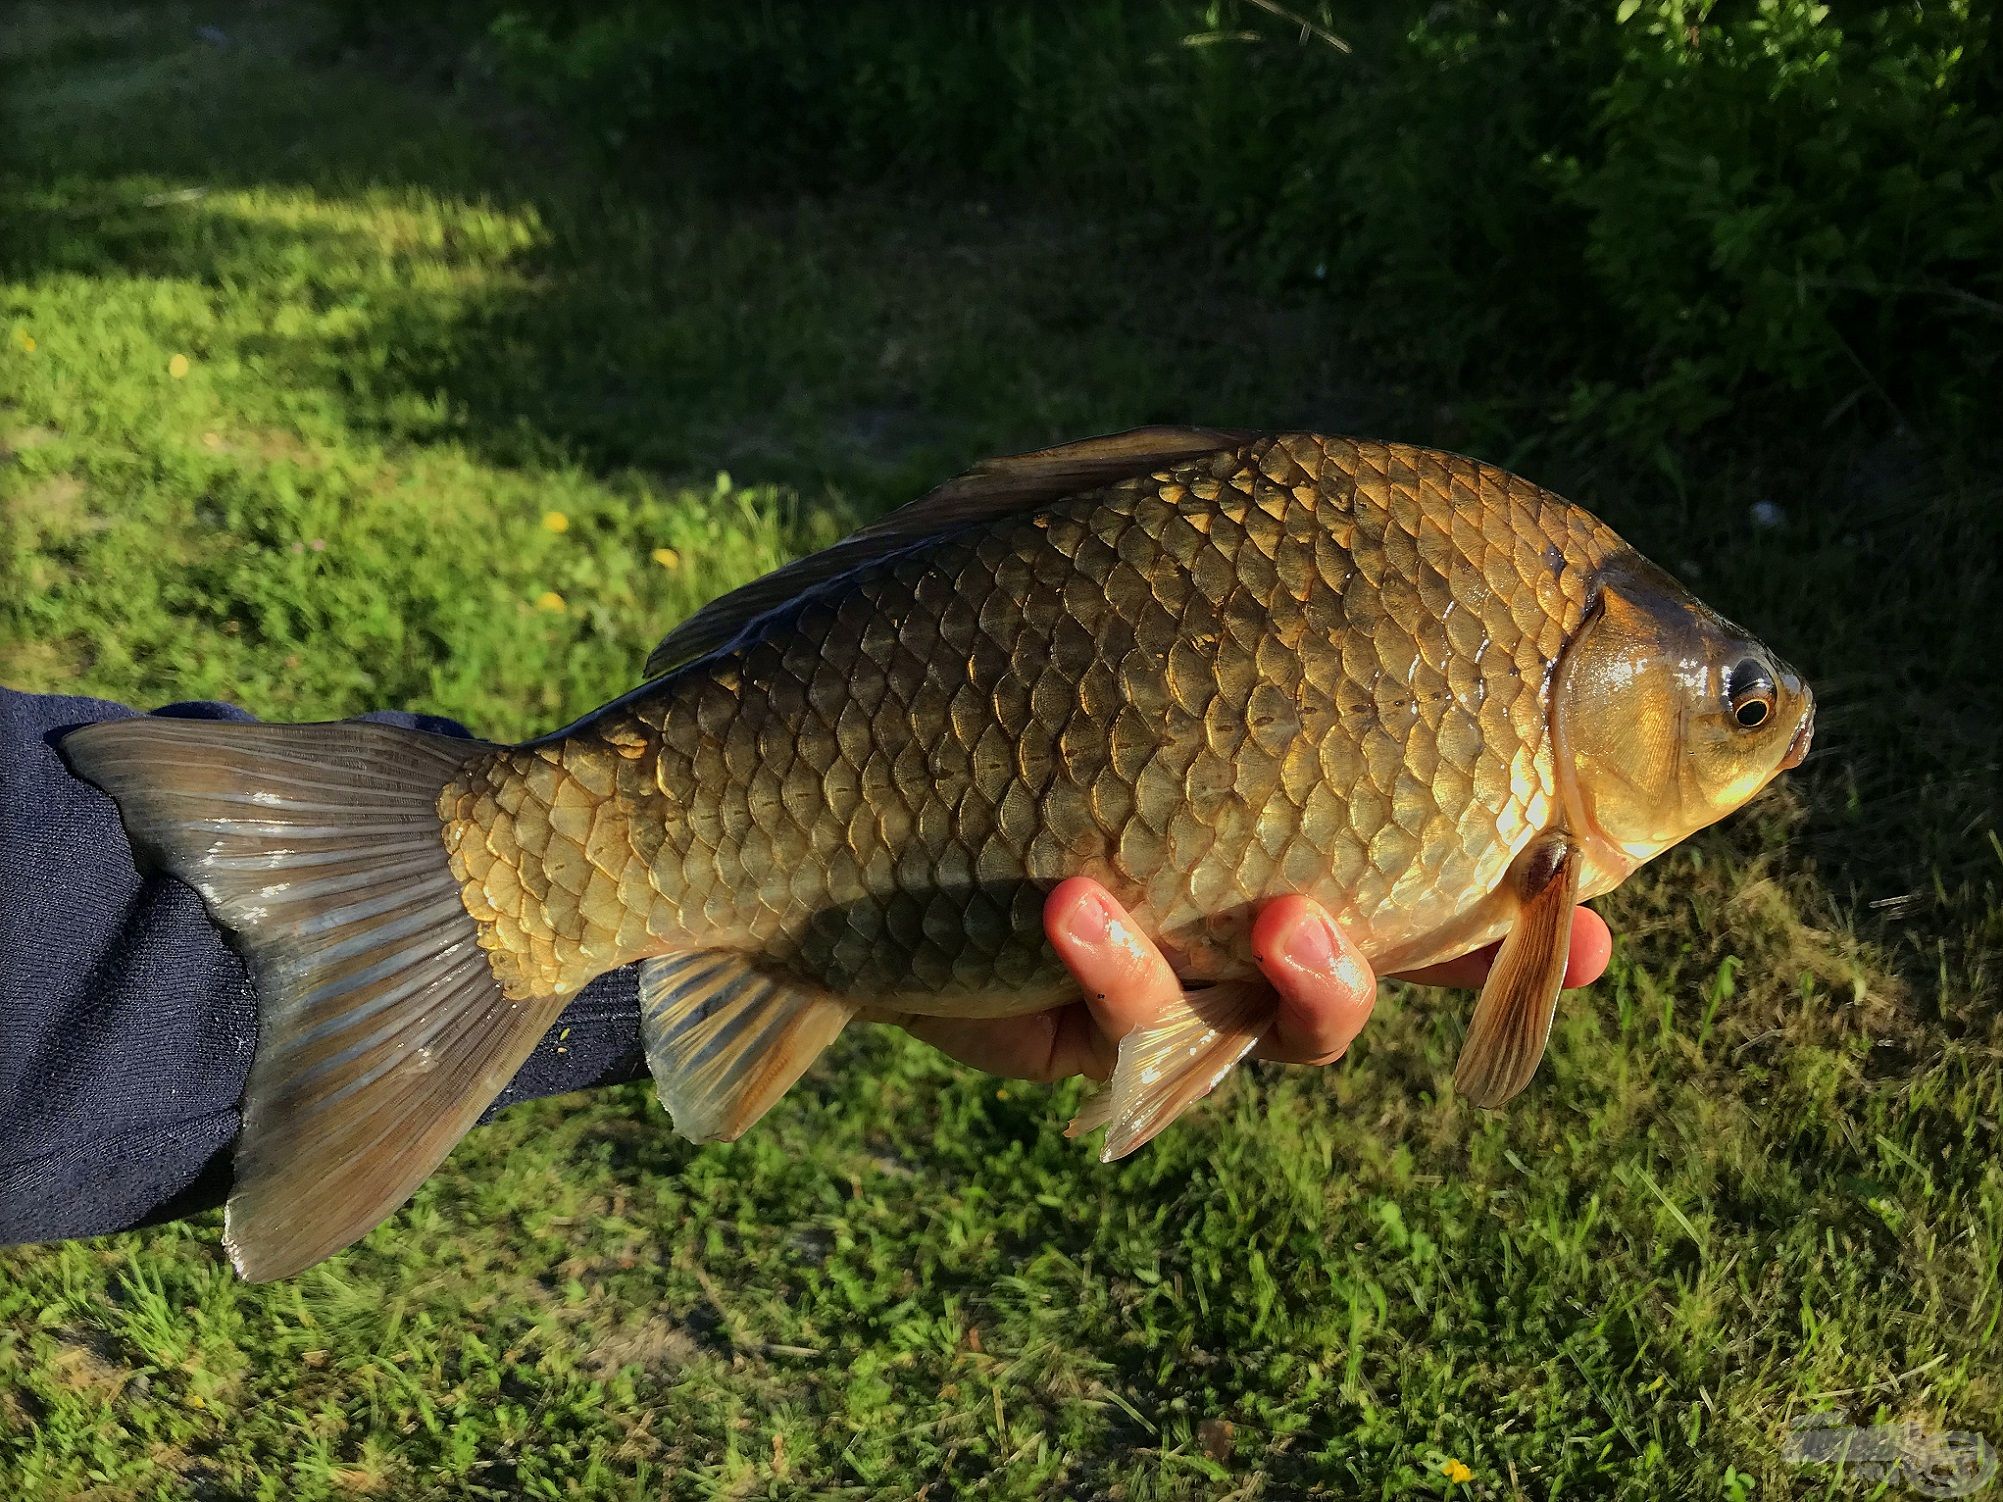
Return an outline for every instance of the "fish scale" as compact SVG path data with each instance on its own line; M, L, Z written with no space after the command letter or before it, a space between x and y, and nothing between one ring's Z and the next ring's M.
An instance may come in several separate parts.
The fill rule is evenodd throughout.
M1549 676L1583 616L1594 570L1620 541L1596 519L1525 481L1475 461L1395 444L1279 436L929 539L818 588L760 620L731 647L686 666L552 742L493 751L445 789L438 804L464 899L508 995L567 994L610 966L683 947L737 949L841 997L906 1012L1004 1014L1044 1007L1067 983L1041 938L1041 895L1073 873L1098 877L1192 979L1245 975L1249 907L1282 890L1318 897L1373 961L1415 965L1493 935L1468 923L1552 809Z

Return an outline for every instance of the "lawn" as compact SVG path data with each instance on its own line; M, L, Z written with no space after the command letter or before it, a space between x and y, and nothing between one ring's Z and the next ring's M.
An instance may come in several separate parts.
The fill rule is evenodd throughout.
M145 704L219 696L280 720L423 708L500 738L550 728L632 685L649 645L691 608L985 455L1155 420L1369 432L1477 451L1572 493L1807 671L1826 702L1817 755L1752 809L1674 852L1602 904L1619 937L1608 979L1567 1002L1536 1084L1503 1114L1473 1112L1448 1087L1469 998L1392 988L1347 1063L1318 1073L1258 1066L1133 1159L1109 1168L1060 1133L1077 1089L998 1084L880 1030L857 1029L740 1145L691 1148L641 1085L520 1107L474 1132L408 1208L356 1248L282 1285L240 1285L218 1246L219 1216L94 1242L0 1251L0 1495L9 1499L711 1496L1756 1497L1872 1495L1872 1484L1783 1459L1789 1426L1812 1414L2003 1436L2002 851L1996 833L1998 471L1914 435L1743 431L1666 474L1599 451L1549 409L1376 377L1346 353L1338 298L1258 290L1194 235L1137 243L1113 217L1057 199L881 190L770 196L672 159L640 184L595 171L557 129L420 48L344 50L304 6L42 4L15 8L0 44L0 571L0 680Z

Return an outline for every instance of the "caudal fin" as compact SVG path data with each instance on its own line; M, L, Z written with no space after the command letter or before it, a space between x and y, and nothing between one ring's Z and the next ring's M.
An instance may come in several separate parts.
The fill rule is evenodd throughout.
M450 868L436 805L441 790L485 744L373 724L274 726L139 718L90 726L67 736L61 749L75 771L113 796L135 845L200 892L214 918L238 936L258 991L259 1037L245 1096L224 1240L238 1272L255 1282L293 1275L361 1237L405 1202L512 1077L561 1009L561 998L514 1001L502 996Z

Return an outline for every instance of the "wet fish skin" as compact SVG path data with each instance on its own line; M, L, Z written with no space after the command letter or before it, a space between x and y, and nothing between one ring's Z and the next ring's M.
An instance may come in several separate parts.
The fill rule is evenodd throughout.
M1315 895L1380 966L1423 964L1494 936L1482 906L1555 806L1548 692L1553 669L1618 538L1589 514L1507 472L1455 456L1400 445L1298 435L1268 438L921 544L766 620L731 650L692 663L556 740L493 752L440 797L455 874L508 994L569 993L603 970L675 947L732 947L853 1001L914 1013L1003 1015L1046 1007L1066 984L1040 933L1041 896L1058 880L1081 872L1105 882L1191 979L1250 974L1245 934L1252 905L1282 891Z
M253 726L137 719L85 727L62 742L73 769L114 796L135 846L193 885L250 958L260 1018L223 1238L240 1273L259 1281L295 1273L367 1233L410 1195L518 1069L570 996L596 974L639 959L642 1035L659 1094L680 1132L700 1141L739 1136L855 1017L1018 1015L1067 998L1071 987L1041 938L1042 894L1071 874L1096 876L1160 942L1189 989L1122 1042L1108 1090L1072 1126L1105 1125L1105 1156L1132 1151L1213 1086L1254 1046L1273 1013L1248 949L1249 916L1265 897L1300 891L1320 899L1381 971L1417 965L1504 938L1470 1021L1454 1086L1475 1104L1497 1106L1525 1087L1544 1052L1576 903L1745 801L1808 752L1814 699L1798 674L1579 509L1507 472L1439 452L1361 440L1154 428L987 463L869 529L713 602L656 649L646 685L566 730L519 747L484 746L377 725Z

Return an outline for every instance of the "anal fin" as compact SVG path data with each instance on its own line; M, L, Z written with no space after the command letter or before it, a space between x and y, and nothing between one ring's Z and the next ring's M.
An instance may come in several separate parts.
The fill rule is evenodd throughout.
M1569 955L1572 915L1579 891L1583 857L1566 835L1543 835L1519 856L1508 875L1520 907L1480 994L1456 1068L1454 1089L1480 1106L1494 1108L1504 1104L1527 1085L1543 1056Z
M1064 1132L1065 1137L1079 1137L1110 1125L1113 1115L1114 1093L1109 1085L1102 1085L1084 1098Z
M1101 1155L1104 1162L1123 1157L1144 1144L1215 1087L1256 1044L1273 1019L1274 1004L1271 990L1257 983L1226 983L1187 992L1152 1022L1129 1033L1121 1042L1116 1066L1106 1088L1083 1103L1066 1134L1076 1136L1104 1124L1108 1129Z
M735 1140L791 1087L851 1018L854 1008L800 983L760 971L742 953L700 949L646 961L640 977L642 1038L659 1097L680 1134L699 1142Z

